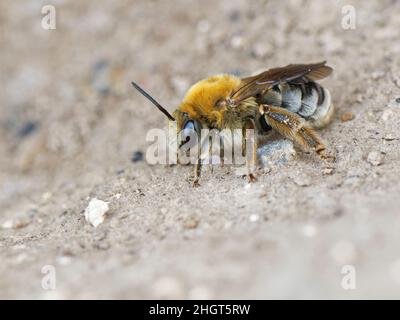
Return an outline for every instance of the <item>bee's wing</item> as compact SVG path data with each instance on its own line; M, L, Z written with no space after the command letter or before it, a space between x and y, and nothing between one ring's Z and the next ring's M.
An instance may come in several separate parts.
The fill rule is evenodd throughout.
M235 103L237 103L249 97L262 93L280 82L288 82L300 84L309 81L315 81L326 77L331 74L333 69L330 67L325 65L326 61L313 64L291 64L284 67L270 69L257 75L251 77L243 78L239 89L232 93L231 98Z

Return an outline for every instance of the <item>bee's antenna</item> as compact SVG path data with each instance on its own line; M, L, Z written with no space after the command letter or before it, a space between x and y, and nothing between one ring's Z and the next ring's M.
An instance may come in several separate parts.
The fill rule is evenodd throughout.
M136 83L132 81L131 84L144 96L149 100L163 113L167 116L169 120L174 121L175 121L175 118L163 107L152 97L145 91Z

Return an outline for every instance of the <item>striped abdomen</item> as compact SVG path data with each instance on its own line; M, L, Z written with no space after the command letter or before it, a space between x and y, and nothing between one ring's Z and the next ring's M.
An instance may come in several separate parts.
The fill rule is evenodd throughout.
M327 124L329 121L333 112L333 107L329 91L315 82L307 82L309 83L297 84L283 83L275 86L266 92L263 97L263 103L270 105L284 108L299 115L308 121L314 127L321 127Z

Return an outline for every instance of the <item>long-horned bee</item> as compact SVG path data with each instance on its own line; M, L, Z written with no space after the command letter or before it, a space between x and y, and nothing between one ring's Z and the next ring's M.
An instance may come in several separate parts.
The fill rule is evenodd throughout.
M314 130L322 127L329 123L334 110L329 91L316 82L330 75L333 69L324 62L312 64L291 64L284 67L270 69L254 76L242 78L228 74L216 75L200 81L195 84L188 90L179 107L171 114L133 81L132 85L164 113L170 121L176 122L178 132L189 130L194 130L198 135L203 128L220 130L229 129L241 129L243 133L248 129L253 129L256 134L255 142L273 130L307 150L314 150L321 158L326 159L325 146ZM255 180L253 169L257 159L256 152L252 152L252 156L247 158L248 177L251 182ZM198 185L202 162L200 158L196 163L194 175L194 185Z

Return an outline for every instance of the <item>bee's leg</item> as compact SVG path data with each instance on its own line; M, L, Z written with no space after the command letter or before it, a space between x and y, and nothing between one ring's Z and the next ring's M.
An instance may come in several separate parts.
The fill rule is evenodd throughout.
M275 130L283 136L297 143L307 150L313 150L323 159L331 159L335 157L330 156L325 153L326 147L316 133L307 123L303 118L281 107L274 107L267 105L260 105L259 109L261 114L264 115L266 122Z
M224 139L220 138L220 164L222 168L224 165L224 158L225 154L224 145Z
M201 175L201 169L202 165L201 161L201 157L199 157L198 162L197 161L194 167L194 174L193 187L197 187L201 184L199 184L199 180Z
M208 163L210 167L211 171L212 174L214 172L213 155L213 151L212 138L210 142L209 142L208 159Z
M247 119L242 130L242 153L246 158L247 175L250 183L257 181L255 174L253 172L255 168L257 160L257 146L256 142L257 140L255 136L256 134L256 130L255 123L253 119ZM252 140L247 131L248 129L253 130ZM251 149L251 154L248 154L248 144L251 143L252 151Z

